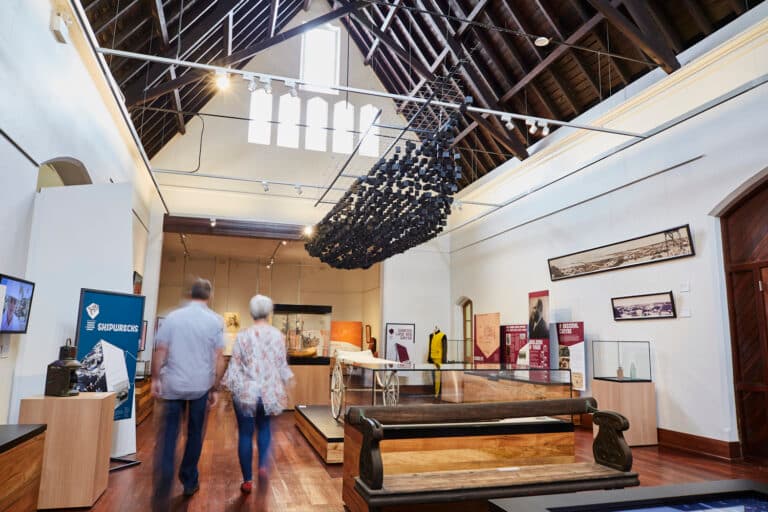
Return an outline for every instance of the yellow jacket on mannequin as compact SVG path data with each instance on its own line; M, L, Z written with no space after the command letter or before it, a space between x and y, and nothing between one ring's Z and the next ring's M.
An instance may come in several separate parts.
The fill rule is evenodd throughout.
M445 362L447 358L447 336L437 326L434 332L429 335L429 345L428 362L433 364L439 369L441 364ZM440 371L434 372L435 397L438 397L440 392Z

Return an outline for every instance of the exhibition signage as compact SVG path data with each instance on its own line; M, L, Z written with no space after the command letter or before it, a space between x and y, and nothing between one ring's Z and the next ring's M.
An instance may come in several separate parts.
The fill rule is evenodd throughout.
M528 342L527 333L527 324L513 324L501 326L500 331L504 346L504 358L503 363L520 366L528 366L529 363L527 346Z
M475 315L474 358L475 363L500 363L501 355L501 349L499 337L500 329L500 313L492 313L490 314L479 314Z
M529 366L532 368L549 368L549 290L529 292L529 323L528 327L529 351Z
M141 296L103 291L82 289L77 331L77 359L83 362L84 369L78 373L78 388L82 391L112 391L116 393L116 405L113 420L131 419L132 413L137 352L141 338L145 298Z
M405 352L401 358L398 351L409 351L409 345L415 344L415 324L391 323L387 323L385 327L385 358L394 361L405 361ZM411 354L407 354L409 360Z
M559 369L570 369L571 373L573 388L582 391L586 389L585 384L585 374L586 370L584 325L583 322L565 322L556 324L558 343Z

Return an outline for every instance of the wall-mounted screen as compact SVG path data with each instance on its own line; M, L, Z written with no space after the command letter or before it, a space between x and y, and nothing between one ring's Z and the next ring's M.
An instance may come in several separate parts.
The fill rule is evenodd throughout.
M0 274L0 295L1 297L3 288L5 297L2 303L2 315L0 318L0 333L26 333L28 325L35 284L34 283L10 276Z

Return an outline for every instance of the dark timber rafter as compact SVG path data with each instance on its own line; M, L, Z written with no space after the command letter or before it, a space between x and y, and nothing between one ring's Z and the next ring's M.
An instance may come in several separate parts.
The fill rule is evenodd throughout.
M249 47L235 52L217 62L218 65L225 66L232 65L251 58L257 54L273 46L283 42L291 38L302 34L316 27L348 14L364 6L366 2L362 1L356 1L348 4L296 27L259 42ZM175 80L170 81L160 86L143 91L135 97L131 97L126 100L129 106L143 103L164 95L179 87L199 81L210 75L210 73L196 70L189 72Z
M269 37L274 37L277 24L279 8L280 8L280 0L271 0L270 11L270 22Z
M169 37L166 20L162 0L149 0L150 4L150 11L155 22L161 41L163 51L168 51L169 47ZM184 117L182 113L183 109L179 92L177 88L172 91L172 99L176 112L175 118L179 132L184 135L186 132ZM171 79L176 79L175 68L171 67L169 71L169 75Z
M659 36L659 34L643 34L639 28L629 20L615 7L607 0L588 0L591 5L599 12L626 37L646 54L667 73L671 73L681 67L674 54Z
M390 6L389 11L380 29L382 33L387 31L401 5L403 0L396 0L396 2ZM370 62L380 42L380 38L377 37L372 44L365 58L364 62L367 66Z

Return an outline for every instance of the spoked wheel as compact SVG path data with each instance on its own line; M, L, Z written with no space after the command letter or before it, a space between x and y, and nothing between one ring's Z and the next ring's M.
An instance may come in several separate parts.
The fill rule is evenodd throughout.
M382 391L383 404L386 406L395 406L398 404L399 396L399 382L396 371L387 372L387 374Z
M334 367L331 378L330 395L331 393L331 411L334 419L338 420L342 412L344 400L344 389L343 374L341 365L338 361Z

